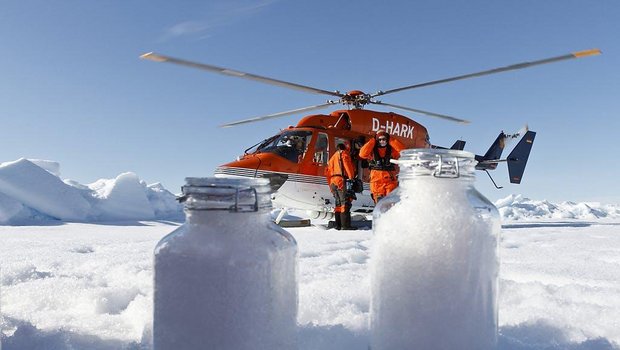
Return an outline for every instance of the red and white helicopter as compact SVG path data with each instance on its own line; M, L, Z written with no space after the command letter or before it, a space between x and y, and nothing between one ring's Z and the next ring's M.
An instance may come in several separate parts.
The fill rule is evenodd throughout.
M374 136L377 131L384 130L401 141L407 148L442 148L431 144L428 132L424 126L405 116L390 112L381 112L364 109L365 105L378 105L461 123L468 123L468 121L450 116L378 101L378 97L402 91L477 77L571 59L601 54L600 50L592 49L529 62L525 62L463 75L416 84L370 94L355 89L346 93L325 90L212 65L189 61L149 52L140 57L157 62L166 62L311 93L327 95L335 98L321 104L238 121L221 126L228 127L292 115L296 115L338 104L344 105L347 109L337 110L327 114L314 114L305 116L294 126L287 128L249 148L236 160L216 168L214 176L229 177L269 177L275 190L272 199L276 207L302 209L312 218L330 218L333 211L333 197L329 190L324 173L327 162L339 143L350 145L358 170L358 177L364 182L364 190L353 203L352 212L368 213L375 207L368 188L369 172L366 163L355 157L356 146ZM528 130L511 135L501 133L485 154L476 157L477 169L485 171L495 169L500 162L508 163L510 183L520 183L536 133ZM506 140L522 137L507 158L500 159ZM450 148L463 150L465 141L458 141Z

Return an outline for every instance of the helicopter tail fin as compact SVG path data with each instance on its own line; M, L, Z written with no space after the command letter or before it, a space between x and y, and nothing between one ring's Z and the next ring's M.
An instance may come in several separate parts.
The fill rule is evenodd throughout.
M507 158L510 182L516 184L520 183L532 148L536 133L532 131L527 131L523 137L511 152Z
M476 166L476 169L481 170L493 170L497 168L498 162L505 147L505 142L507 135L502 131L495 140L483 156L477 155L476 154L475 158L478 163Z
M466 141L461 140L457 140L450 148L450 149L455 150L463 150L466 143Z

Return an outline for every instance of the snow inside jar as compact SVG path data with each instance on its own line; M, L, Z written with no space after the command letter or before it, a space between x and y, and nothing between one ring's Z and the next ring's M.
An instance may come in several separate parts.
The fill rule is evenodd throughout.
M186 178L187 184L182 188L187 222L159 242L155 250L153 345L155 350L210 349L292 349L296 347L297 285L297 244L293 237L270 220L269 212L271 208L269 180L261 179Z
M499 263L498 244L501 226L498 212L494 205L474 188L475 157L470 152L438 149L412 149L401 152L399 188L378 203L373 213L373 241L370 263L371 295L371 350L414 349L470 349L475 350L494 349L497 343L497 287Z

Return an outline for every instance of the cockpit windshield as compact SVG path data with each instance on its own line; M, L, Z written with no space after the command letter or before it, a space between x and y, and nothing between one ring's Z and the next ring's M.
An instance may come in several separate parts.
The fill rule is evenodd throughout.
M250 150L250 153L261 152L273 153L285 158L290 161L296 163L300 162L304 157L309 143L312 137L312 132L310 131L290 130L292 131L285 131L280 134L267 139L257 146L255 150Z

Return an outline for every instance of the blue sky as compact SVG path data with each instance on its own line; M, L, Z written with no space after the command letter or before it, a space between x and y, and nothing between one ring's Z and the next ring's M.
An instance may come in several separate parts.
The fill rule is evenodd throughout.
M298 121L300 115L222 130L218 125L235 120L323 103L326 97L139 59L140 54L150 51L259 74L329 90L373 92L591 48L601 48L603 55L392 94L382 97L382 101L460 117L473 121L468 126L407 114L427 127L433 144L450 145L457 137L467 140L466 150L482 154L500 130L515 131L525 124L538 133L522 186L509 185L505 167L492 173L505 188L497 192L482 172L476 186L492 200L517 192L534 199L620 202L618 147L620 99L620 2L615 0L427 1L218 1L23 1L1 0L0 9L0 163L24 157L59 160L63 177L87 183L131 170L149 183L158 182L177 193L186 176L210 176L217 165L230 161L254 143Z

